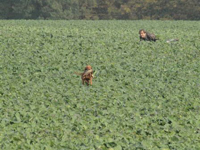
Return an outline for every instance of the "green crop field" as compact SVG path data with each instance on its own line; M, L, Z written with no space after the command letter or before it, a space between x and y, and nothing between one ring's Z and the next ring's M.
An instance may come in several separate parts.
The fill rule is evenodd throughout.
M74 21L50 21L0 20L0 149L5 150L91 150L200 150L200 21ZM84 72L84 67L88 64L92 66L95 73L92 86L82 85L80 77L73 72ZM158 36L159 40L155 42L139 42L139 30L143 28ZM179 42L166 43L166 39L178 38Z

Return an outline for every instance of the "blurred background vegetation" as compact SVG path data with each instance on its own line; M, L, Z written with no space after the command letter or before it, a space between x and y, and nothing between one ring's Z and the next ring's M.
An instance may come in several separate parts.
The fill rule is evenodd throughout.
M143 19L166 20L200 20L200 0L0 0L0 19L71 19L75 20L78 19L103 20L117 19L124 20L132 20Z

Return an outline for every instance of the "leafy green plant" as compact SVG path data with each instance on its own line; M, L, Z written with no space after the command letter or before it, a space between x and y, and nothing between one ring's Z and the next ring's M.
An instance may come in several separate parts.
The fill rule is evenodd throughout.
M200 136L199 119L199 90L200 56L198 44L200 39L196 30L199 26L199 22L181 21L152 21L150 26L148 21L23 21L1 20L0 25L0 113L1 117L0 132L1 149L93 149L98 150L155 149L198 149ZM89 63L95 71L95 76L92 86L82 86L80 76L75 76L74 71L82 71ZM160 35L163 39L156 42L139 42L138 31L143 26L148 29L152 28L153 32ZM171 44L165 42L164 38L180 38L179 42ZM189 37L184 36L186 31Z

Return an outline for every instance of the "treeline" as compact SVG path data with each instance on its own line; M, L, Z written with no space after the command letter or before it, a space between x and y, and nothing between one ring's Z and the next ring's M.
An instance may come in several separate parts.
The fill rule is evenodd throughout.
M123 20L134 19L151 19L162 20L166 19L185 20L200 20L200 0L0 0L0 19L75 19L90 19L94 20L109 19L119 19Z

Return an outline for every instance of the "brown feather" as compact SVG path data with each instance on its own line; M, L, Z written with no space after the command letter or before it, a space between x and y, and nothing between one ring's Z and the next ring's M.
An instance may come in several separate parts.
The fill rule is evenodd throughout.
M85 76L91 73L92 73L93 70L91 69L89 70L85 70L83 74L83 76Z
M79 75L81 75L82 77L83 73L74 72L74 74Z

